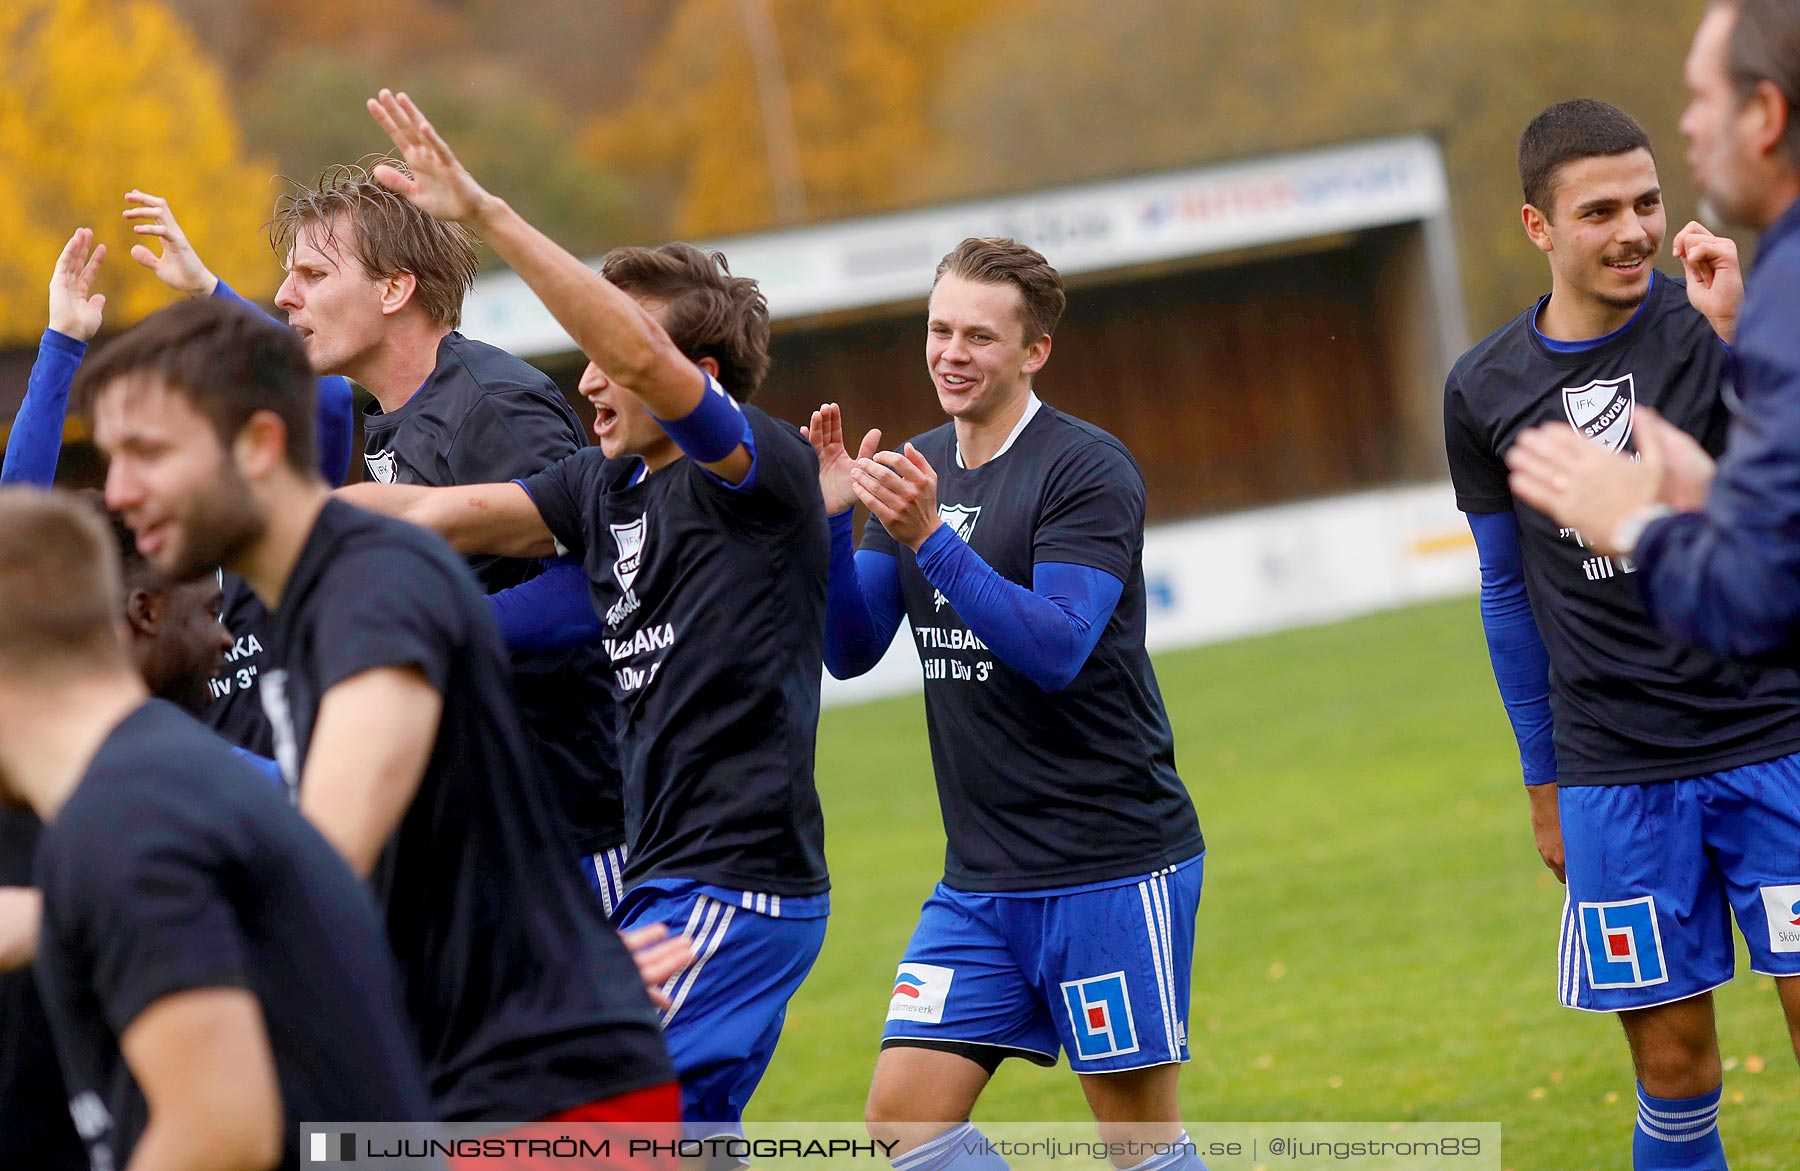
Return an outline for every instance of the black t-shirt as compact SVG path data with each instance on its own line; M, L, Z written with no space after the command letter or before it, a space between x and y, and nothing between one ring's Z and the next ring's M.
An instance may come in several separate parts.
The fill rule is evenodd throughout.
M423 1049L429 1089L442 1117L451 1120L527 1120L673 1079L650 1006L633 963L569 859L572 848L517 712L507 661L494 621L472 575L439 538L409 524L373 515L335 500L325 504L272 615L269 654L280 669L264 668L261 691L275 731L277 758L291 786L298 785L323 695L344 680L379 667L415 667L444 699L441 720L422 783L371 876Z
M925 670L927 724L947 841L945 884L977 892L1027 891L1084 885L1144 874L1198 855L1205 848L1194 807L1175 769L1172 732L1145 645L1146 606L1142 559L1145 489L1141 473L1123 444L1097 427L1042 405L1006 451L973 470L958 465L954 424L948 423L911 441L937 472L940 514L999 576L1030 589L1036 562L1073 563L1104 571L1125 583L1119 601L1091 655L1068 687L1047 693L986 649L921 573L912 550L896 541L871 517L862 547L898 558L905 609Z
M88 1156L68 1114L66 1093L41 999L30 965L0 975L0 1167L53 1171L89 1171ZM0 807L0 886L29 886L33 884L32 862L43 827L32 812Z
M1688 778L1800 751L1800 676L1790 669L1753 667L1670 641L1646 615L1629 559L1600 557L1574 532L1512 497L1503 457L1525 428L1547 422L1567 423L1616 451L1635 452L1630 433L1637 404L1652 407L1716 455L1722 451L1729 414L1721 394L1726 351L1705 318L1687 303L1684 281L1657 273L1644 306L1627 326L1592 349L1567 354L1548 347L1534 328L1536 305L1476 345L1455 364L1446 384L1446 441L1458 507L1468 513L1513 512L1518 520L1527 590L1551 663L1551 699L1559 783L1569 785L1639 783Z
M813 773L822 662L824 598L829 545L813 450L795 429L745 405L756 450L753 479L734 489L685 457L634 484L638 460L607 460L591 447L523 482L560 544L583 557L620 699L618 739L627 795L629 882L665 876L784 896L815 895L828 889L822 819Z
M222 576L221 620L235 641L216 677L209 682L211 700L201 714L202 721L231 743L266 758L274 757L273 735L257 691L267 631L268 612L254 592L238 575L226 572Z
M167 702L150 700L126 717L104 740L77 788L44 833L35 870L46 906L36 971L71 1097L67 1107L92 1154L94 1168L124 1167L147 1122L148 1107L120 1051L120 1040L142 1011L166 997L187 990L228 987L253 992L261 1007L284 1105L283 1168L299 1168L299 1120L424 1120L430 1117L421 1073L401 1006L397 976L369 896L328 843L213 734Z
M548 375L502 350L452 332L440 341L434 372L404 405L386 414L372 401L365 410L365 461L369 477L377 481L438 487L503 482L528 476L587 446L586 430L562 393ZM619 844L624 832L607 663L598 648L586 646L559 652L514 656L515 683L522 716L558 796L577 851L589 855ZM481 556L468 560L486 592L492 593L532 579L543 569L537 560Z

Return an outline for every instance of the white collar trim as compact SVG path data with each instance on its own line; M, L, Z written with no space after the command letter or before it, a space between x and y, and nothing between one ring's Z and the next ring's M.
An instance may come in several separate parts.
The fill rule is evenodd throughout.
M1030 391L1027 405L1021 418L1009 434L1001 446L987 462L991 462L1007 452L1043 405L1035 391ZM959 440L955 451L957 467L966 469Z

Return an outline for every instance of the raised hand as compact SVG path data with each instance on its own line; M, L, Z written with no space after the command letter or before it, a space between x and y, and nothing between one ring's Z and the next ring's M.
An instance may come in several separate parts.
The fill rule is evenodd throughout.
M1672 252L1683 263L1689 302L1707 318L1721 338L1728 344L1733 341L1738 317L1744 297L1744 282L1736 243L1731 239L1714 235L1697 221L1691 221L1674 237Z
M863 437L856 460L850 457L844 444L841 409L838 403L826 403L812 413L809 425L800 429L812 444L819 459L820 486L827 515L840 513L855 506L858 500L852 484L851 472L857 461L870 458L878 451L882 432L878 428L870 431Z
M102 322L105 295L91 292L95 278L106 253L105 244L94 244L94 231L85 227L76 230L58 256L49 285L48 327L77 341L88 342L98 331Z
M856 461L851 470L851 483L856 496L875 516L892 537L917 551L927 538L942 523L938 510L936 473L920 451L908 442L902 452L882 451Z
M435 218L476 226L497 201L476 182L412 100L404 93L396 94L385 88L366 103L371 114L400 151L410 175L391 165L376 165L372 177Z
M133 189L124 197L129 205L123 212L123 218L134 221L133 232L138 235L158 238L163 242L160 255L144 244L134 245L130 252L131 258L152 271L164 284L177 291L193 297L210 296L219 280L205 265L186 237L166 199Z

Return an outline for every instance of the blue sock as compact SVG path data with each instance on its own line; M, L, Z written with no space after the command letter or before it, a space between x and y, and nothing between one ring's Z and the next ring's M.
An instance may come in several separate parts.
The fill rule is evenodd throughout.
M1649 1095L1640 1084L1637 1088L1639 1107L1633 1139L1633 1171L1728 1171L1717 1124L1722 1088L1692 1098L1664 1099Z
M1123 1171L1206 1171L1206 1167L1187 1132L1183 1130L1178 1138L1170 1145L1172 1149L1166 1153L1153 1156Z
M986 1137L970 1122L965 1122L891 1162L895 1171L1008 1171L1008 1165L1003 1157L989 1146Z

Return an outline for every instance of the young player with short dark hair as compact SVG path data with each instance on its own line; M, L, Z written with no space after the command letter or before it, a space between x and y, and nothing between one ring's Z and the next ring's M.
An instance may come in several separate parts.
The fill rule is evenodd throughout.
M96 441L109 458L106 496L137 533L139 549L159 571L176 578L217 563L239 572L272 608L272 670L261 683L283 773L303 812L374 887L401 970L435 1109L446 1120L670 1119L677 1111L671 1072L636 970L572 871L541 865L570 846L518 719L503 648L469 570L430 534L332 501L311 463L312 372L295 333L249 310L203 299L154 314L89 361L79 377L93 395Z
M1204 843L1191 800L1175 769L1172 733L1144 642L1146 605L1142 566L1145 484L1127 449L1108 433L1044 404L1033 390L1066 300L1060 277L1037 251L1008 239L968 239L940 263L928 309L926 359L940 404L952 420L891 452L876 452L881 433L871 431L852 460L836 403L814 412L810 430L833 537L825 663L837 678L863 673L878 661L906 616L924 667L927 721L947 841L945 876L926 902L896 978L866 1112L871 1133L901 1142L903 1171L994 1166L998 1156L973 1154L972 1107L1003 1059L1014 1055L1048 1066L1066 1051L1106 1141L1163 1144L1112 1161L1148 1171L1202 1166L1185 1138L1175 1093L1180 1063L1188 1059L1186 1026ZM861 551L853 550L851 507L860 500L872 512Z
M1791 1030L1800 1024L1800 999L1787 989L1800 972L1800 945L1785 945L1767 893L1800 885L1800 680L1792 669L1751 667L1664 640L1643 608L1633 563L1596 550L1591 534L1563 526L1509 490L1506 457L1524 431L1549 422L1599 449L1630 454L1648 429L1677 429L1700 447L1721 450L1730 416L1722 387L1742 289L1729 279L1682 281L1654 270L1667 222L1649 138L1629 115L1600 101L1578 100L1551 106L1529 124L1518 147L1525 234L1550 260L1552 291L1459 359L1446 384L1445 426L1452 480L1481 552L1483 621L1499 687L1518 741L1539 852L1568 889L1559 948L1559 997L1569 1007L1620 1014L1640 1084L1633 1164L1638 1168L1723 1168L1717 1123L1722 1077L1710 991L1732 977L1734 951L1727 905L1734 909L1756 971L1780 977ZM1679 254L1736 256L1731 244L1692 222L1677 237Z
M423 1121L430 1110L386 941L367 893L337 855L211 733L165 702L150 699L115 632L122 588L110 534L90 509L40 490L0 489L0 800L27 803L46 823L34 868L44 907L36 970L70 1096L67 1106L95 1166L155 1171L298 1169L300 1120Z
M697 959L670 982L663 1029L682 1082L685 1120L695 1138L739 1132L742 1113L778 1041L787 1003L818 956L829 908L822 819L813 779L827 539L811 452L796 431L747 404L768 366L769 316L756 282L730 274L720 257L683 245L620 250L598 275L476 184L410 99L384 91L369 107L403 153L412 173L378 169L376 177L433 215L469 224L517 271L591 360L579 385L594 406L598 448L589 448L519 482L451 488L356 485L346 496L435 528L460 550L540 557L559 545L581 558L615 674L630 853L621 925L666 922L694 937Z
M1672 637L1726 656L1793 662L1800 639L1800 354L1800 134L1800 8L1788 0L1714 0L1698 27L1684 67L1691 100L1680 121L1703 203L1726 221L1760 232L1731 369L1738 407L1724 458L1717 461L1670 429L1650 426L1641 437L1639 461L1627 461L1543 428L1523 435L1511 455L1518 495L1571 525L1581 525L1604 550L1635 557L1646 604L1659 627ZM1682 255L1692 281L1741 280L1735 254Z

